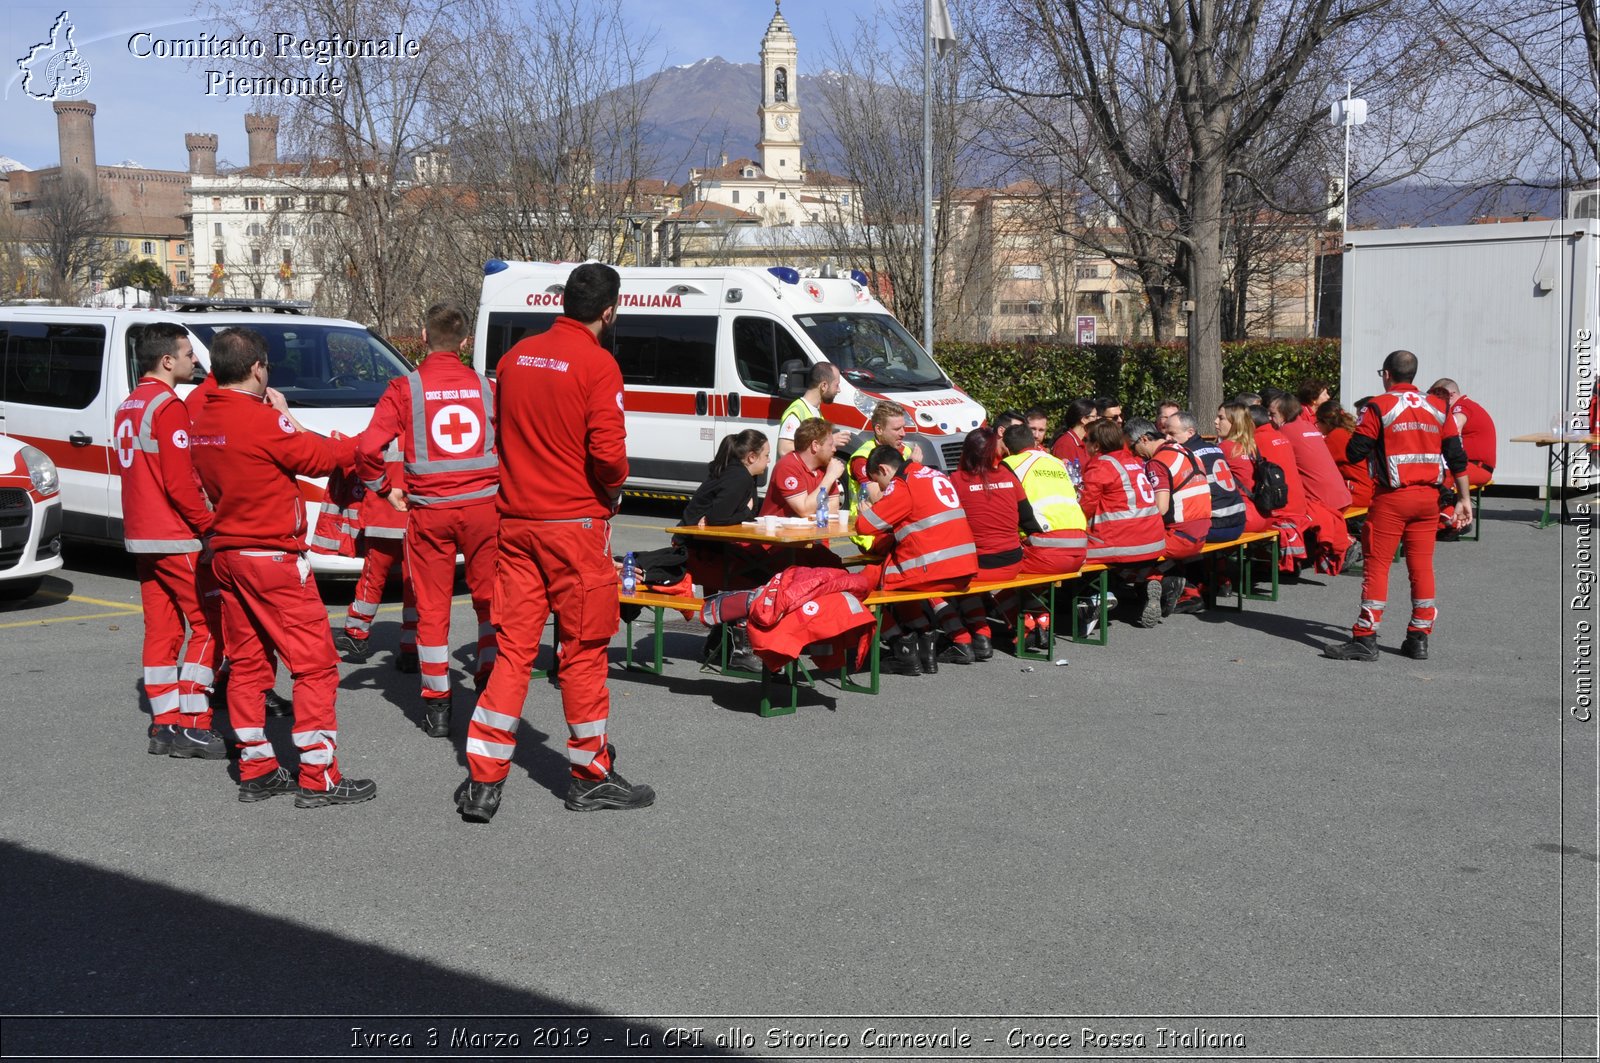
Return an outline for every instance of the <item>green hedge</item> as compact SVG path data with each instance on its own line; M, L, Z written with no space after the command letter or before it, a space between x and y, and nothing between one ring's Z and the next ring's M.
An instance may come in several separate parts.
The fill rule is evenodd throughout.
M414 365L421 361L430 351L420 335L387 336L388 342L395 347L404 358ZM472 364L473 337L469 337L463 345L461 352L461 360L470 368Z
M1053 425L1074 397L1099 395L1121 399L1127 416L1154 414L1159 401L1169 397L1186 404L1188 387L1186 348L1182 344L1071 345L936 343L935 356L948 375L992 415L1008 408L1020 411L1036 405L1048 411ZM1292 391L1307 377L1325 380L1336 398L1340 368L1340 347L1337 339L1308 340L1254 340L1223 344L1223 393L1225 397L1270 385Z

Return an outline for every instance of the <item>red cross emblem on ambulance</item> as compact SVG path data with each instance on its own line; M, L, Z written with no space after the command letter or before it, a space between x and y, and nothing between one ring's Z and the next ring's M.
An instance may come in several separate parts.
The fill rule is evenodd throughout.
M814 300L819 302L823 302L823 292L820 286L814 281L808 281L804 287L807 294Z

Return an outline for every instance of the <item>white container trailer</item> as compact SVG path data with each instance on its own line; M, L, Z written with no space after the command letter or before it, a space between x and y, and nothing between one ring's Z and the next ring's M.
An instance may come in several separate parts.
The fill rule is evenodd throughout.
M1553 419L1568 411L1578 423L1568 429L1586 429L1596 373L1596 331L1600 321L1600 220L1565 220L1349 232L1343 267L1341 397L1347 408L1381 386L1376 373L1388 351L1407 348L1419 357L1418 386L1424 388L1439 377L1455 378L1464 394L1483 404L1494 420L1499 434L1495 484L1543 488L1549 449L1510 441L1513 436L1552 431ZM1571 447L1573 483L1584 483L1587 466L1580 447Z

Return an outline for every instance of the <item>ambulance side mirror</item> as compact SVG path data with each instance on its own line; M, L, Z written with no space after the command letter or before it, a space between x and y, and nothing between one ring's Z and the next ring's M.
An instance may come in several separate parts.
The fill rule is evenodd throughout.
M803 361L797 359L784 362L780 368L778 384L780 392L786 398L796 398L804 394L807 389L809 366Z

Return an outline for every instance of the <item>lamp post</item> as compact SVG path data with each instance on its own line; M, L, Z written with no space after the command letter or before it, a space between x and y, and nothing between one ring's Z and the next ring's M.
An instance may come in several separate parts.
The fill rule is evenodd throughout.
M1347 82L1345 99L1334 101L1330 109L1331 124L1344 126L1344 164L1343 177L1340 189L1341 214L1341 294L1343 290L1344 256L1348 246L1348 232L1350 208L1349 174L1351 131L1354 126L1365 123L1367 119L1367 105L1365 100L1352 98L1352 84ZM1314 251L1314 260L1317 264L1316 273L1316 286L1313 311L1313 334L1320 334L1319 321L1323 269ZM1347 323L1341 319L1341 337L1347 333Z

